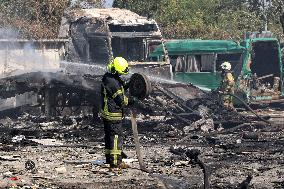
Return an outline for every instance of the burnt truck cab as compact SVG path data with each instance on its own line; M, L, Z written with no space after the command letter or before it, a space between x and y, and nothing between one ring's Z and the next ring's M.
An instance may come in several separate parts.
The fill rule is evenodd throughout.
M132 72L143 72L155 76L159 75L167 78L171 78L170 71L170 64L164 61L156 62L151 62L147 61L149 55L158 44L161 44L161 33L155 20L140 16L128 10L116 8L100 9L94 8L92 9L82 9L66 11L63 17L59 35L60 38L69 39L69 43L67 46L65 60L68 62L62 62L61 66L67 69L70 68L69 71L75 70L77 72L82 68L82 64L90 65L87 69L82 72L85 74L90 70L92 71L88 74L97 75L103 74L98 68L105 68L111 58L119 56L123 57L128 61ZM80 65L79 69L75 68L76 64L73 63L77 61ZM95 69L90 69L92 67Z

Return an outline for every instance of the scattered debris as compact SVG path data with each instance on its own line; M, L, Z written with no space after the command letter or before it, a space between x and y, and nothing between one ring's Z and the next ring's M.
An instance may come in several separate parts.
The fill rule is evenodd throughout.
M209 175L206 165L203 162L199 157L200 153L200 151L196 149L191 149L175 148L171 147L170 150L173 153L180 156L185 159L191 160L191 163L196 164L198 164L201 168L203 172L204 176L204 184L203 188L205 189L209 189L210 188Z
M35 164L32 160L28 160L25 162L25 166L26 170L34 170L35 168Z
M249 189L249 185L253 177L251 176L253 175L248 175L244 181L240 183L237 187L239 189Z
M55 171L59 174L63 174L67 172L67 171L66 167L57 167L59 168L55 168Z
M8 156L0 156L0 160L5 161L19 161L20 160L20 156L14 155L16 156L10 156L6 155Z
M139 169L139 162L136 158L133 139L131 133L129 112L127 112L124 124L125 143L123 151L127 154L128 159L123 159L130 167L119 173L110 172L104 163L103 126L96 116L94 97L99 94L91 93L99 88L99 77L66 76L59 73L48 74L43 77L39 72L32 74L20 75L0 80L0 85L5 86L8 82L11 87L7 90L3 87L0 91L4 98L8 98L18 93L23 93L35 90L42 96L54 91L58 92L55 98L56 106L49 106L43 97L38 98L37 104L31 107L26 105L13 109L12 113L8 111L1 112L3 117L0 121L0 146L2 161L0 165L3 177L8 178L21 176L21 181L26 180L27 186L31 186L35 183L39 185L38 188L59 188L70 183L70 180L74 181L73 188L100 188L108 186L119 188L126 185L132 187L139 185L147 187L149 182L152 186L161 186L179 188L207 187L209 182L207 179L210 171L210 188L234 188L240 184L239 178L246 178L248 170L257 170L258 174L251 180L249 185L260 186L264 184L272 188L279 179L278 175L282 173L283 130L282 126L271 126L255 117L249 112L243 110L233 111L227 109L218 103L218 97L213 94L204 92L189 84L171 83L164 83L154 79L151 80L152 91L149 97L136 105L139 140L143 153L143 161L147 162L147 167L152 170L154 174L142 173ZM265 119L276 119L281 123L282 110L275 109L272 115ZM177 145L179 155L172 155L170 146ZM263 177L271 177L271 182L263 181ZM258 113L265 114L265 110L271 112L271 107ZM201 177L205 177L205 182L200 182ZM38 82L42 79L46 81L47 77L49 82ZM248 163L258 161L259 165ZM200 169L197 165L201 165L204 174ZM23 164L27 172L23 171ZM109 184L110 177L113 181ZM29 171L35 169L36 161L36 171Z
M16 143L19 142L21 142L24 138L25 140L25 136L23 135L17 135L19 136L15 136L12 138L12 142Z
M30 140L39 144L41 144L47 146L59 146L63 145L63 143L54 139L30 139Z

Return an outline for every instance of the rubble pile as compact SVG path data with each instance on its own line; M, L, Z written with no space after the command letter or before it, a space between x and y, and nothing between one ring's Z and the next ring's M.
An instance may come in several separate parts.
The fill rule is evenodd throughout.
M73 115L58 114L54 116L48 116L32 111L26 107L21 107L19 117L9 117L7 113L0 120L0 148L1 152L0 175L0 188L8 188L12 186L19 188L202 188L242 188L246 187L263 188L283 188L284 163L283 148L284 131L280 125L269 125L253 116L248 112L239 113L224 108L218 102L218 98L211 93L205 93L191 85L167 83L152 83L152 92L148 98L131 107L136 109L140 142L145 164L154 173L145 173L140 170L135 151L135 147L130 125L130 119L127 112L123 125L125 138L124 145L125 161L131 166L118 172L110 172L104 165L104 134L102 122L89 111L85 112L81 111ZM281 109L263 109L260 114L271 115L275 118L283 113ZM68 89L72 85L85 83L78 79L74 80L70 79L71 83L58 81L50 83L58 83ZM90 84L98 78L87 78ZM84 88L85 91L91 88Z
M218 94L211 93L206 93L191 85L187 84L166 84L161 83L157 84L153 84L153 90L149 98L138 104L138 108L143 115L164 116L164 120L172 126L176 126L180 129L182 128L185 133L195 130L201 130L205 132L213 131L219 128L236 126L244 122L248 122L258 119L252 117L248 118L231 109L224 107L220 102Z

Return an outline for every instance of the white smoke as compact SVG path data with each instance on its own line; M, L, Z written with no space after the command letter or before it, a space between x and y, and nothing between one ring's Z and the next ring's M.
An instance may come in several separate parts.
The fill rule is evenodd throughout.
M5 77L25 73L39 71L53 71L59 69L59 58L58 49L54 48L45 47L45 43L41 43L31 40L19 39L17 34L18 33L11 29L5 29L1 28L0 31L0 77Z
M18 38L18 32L14 30L11 28L0 28L0 39L13 39Z

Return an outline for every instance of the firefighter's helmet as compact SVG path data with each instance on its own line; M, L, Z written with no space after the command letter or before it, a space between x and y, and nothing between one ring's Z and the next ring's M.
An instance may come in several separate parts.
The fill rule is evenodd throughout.
M221 65L221 69L224 70L231 70L231 64L228 62L223 62Z
M127 60L126 60L122 57L117 57L111 61L108 65L108 71L112 73L113 74L117 73L123 75L127 75L129 71L128 64Z

